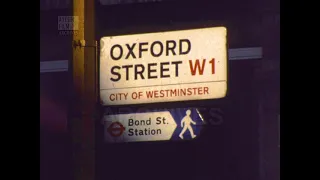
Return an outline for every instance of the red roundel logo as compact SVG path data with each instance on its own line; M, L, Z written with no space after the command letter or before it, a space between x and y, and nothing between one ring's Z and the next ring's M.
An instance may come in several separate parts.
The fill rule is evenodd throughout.
M115 122L111 123L109 127L108 126L107 131L111 136L116 137L121 136L123 133L125 129L123 125L119 122Z

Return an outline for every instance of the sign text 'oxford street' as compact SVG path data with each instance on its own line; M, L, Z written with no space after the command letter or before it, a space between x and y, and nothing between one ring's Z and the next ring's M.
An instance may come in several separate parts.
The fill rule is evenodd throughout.
M165 102L221 98L225 96L227 88L227 55L226 28L222 27L216 27L214 28L209 28L167 32L103 37L100 42L101 46L100 65L100 94L103 105L112 105L135 104L161 102Z

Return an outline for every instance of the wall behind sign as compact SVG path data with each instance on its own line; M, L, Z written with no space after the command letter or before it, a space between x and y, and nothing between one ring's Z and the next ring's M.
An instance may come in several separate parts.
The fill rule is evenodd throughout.
M40 0L40 8L41 10L58 9L70 8L72 4L72 0ZM99 0L99 2L103 5L108 5L121 4L138 3L154 2L165 1L173 1L171 0Z
M66 133L67 129L67 101L68 97L67 72L60 72L58 73L49 73L41 74L40 79L40 127L43 132L55 134L62 134Z
M71 151L69 137L67 131L67 114L68 80L67 82L68 72L55 72L53 73L45 73L40 75L40 180L68 180L72 179L71 162Z

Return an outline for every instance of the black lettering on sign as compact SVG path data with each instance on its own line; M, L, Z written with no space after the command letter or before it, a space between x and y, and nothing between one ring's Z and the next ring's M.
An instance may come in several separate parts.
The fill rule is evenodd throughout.
M169 56L169 51L173 52L172 53L172 55L176 55L175 51L174 50L176 47L176 42L173 40L167 40L166 43L166 56Z
M184 55L189 53L191 49L191 42L187 39L182 39L180 40L179 41L179 53L180 55ZM182 51L186 48L183 48L183 44L184 44L187 43L187 47L185 51Z
M133 126L134 124L134 120L133 119L129 119L128 122L128 126Z
M160 41L156 41L152 43L151 46L151 55L154 57L158 57L162 55L163 51L163 45ZM154 52L154 48L156 47L154 47L157 43L160 48L160 50L157 54Z
M116 69L120 70L122 68L118 66L114 66L111 68L111 72L112 74L117 76L117 78L110 78L110 80L115 82L120 80L121 78L121 74L119 72L115 72Z
M135 80L139 79L138 78L138 75L140 75L141 79L144 79L143 73L145 69L143 65L144 64L138 64L136 65L135 66ZM138 67L142 68L140 69L142 70L138 70Z
M132 68L134 66L132 65L126 65L121 67L126 69L126 80L129 80L129 68Z
M176 71L175 76L178 77L179 75L179 70L178 72L179 68L179 66L178 68L179 64L182 64L182 61L175 61L170 63L175 65L175 71L176 69L175 73Z
M160 64L160 78L166 78L171 76L169 75L164 75L165 70L166 71L169 71L169 68L165 68L162 66L167 65L171 64L168 62L163 62L161 63Z
M128 53L125 59L127 59L131 56L130 55L135 59L136 57L133 51L134 48L136 44L135 42L134 45L133 43L131 47L129 44L126 44L127 50L128 48Z
M148 42L141 42L143 43L139 43L139 58L143 57L142 56L142 52L144 51L148 51L148 48L143 48L143 46L148 45Z
M180 56L181 55L185 55L188 54L191 50L191 43L189 39L181 39L179 40L166 40L164 44L160 41L155 41L150 44L150 48L149 46L148 48L149 42L142 42L138 43L138 51L139 56L138 58L142 58L144 52L150 51L150 54L154 57L159 57L164 54L164 50L166 56L171 56L169 55L175 56L178 52ZM122 46L118 44L116 44L111 47L110 51L110 55L113 60L118 60L122 58L124 51ZM131 57L135 60L137 58L136 54L134 52L135 46L136 48L137 43L132 43L134 44L124 44L126 45L127 53L125 57L125 59L127 59Z
M156 69L151 69L152 66L156 66L158 64L156 63L152 63L148 64L148 79L153 79L157 78L156 74L155 76L151 76L152 71L153 72L156 72Z
M119 44L116 44L112 46L110 52L111 58L114 60L118 60L122 57L123 53L123 49L122 48ZM120 52L118 57L115 57L114 54L114 49L117 48L118 48Z

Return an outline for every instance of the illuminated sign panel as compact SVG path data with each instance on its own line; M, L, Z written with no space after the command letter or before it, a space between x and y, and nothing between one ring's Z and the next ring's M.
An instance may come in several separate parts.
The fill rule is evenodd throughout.
M100 42L101 46L100 65L100 94L103 105L115 105L134 104L164 102L211 99L224 97L227 90L227 53L226 28L222 27L221 27L154 33L129 35L107 37L103 37Z
M204 123L200 115L195 108L180 108L176 109L169 109L165 111L152 112L134 113L124 114L106 115L103 119L105 130L104 129L105 142L110 143L133 142L155 141L178 140L191 140L196 138L200 135L201 129Z

